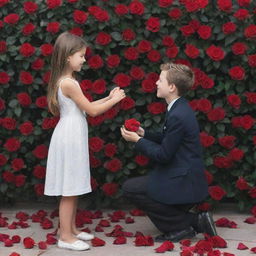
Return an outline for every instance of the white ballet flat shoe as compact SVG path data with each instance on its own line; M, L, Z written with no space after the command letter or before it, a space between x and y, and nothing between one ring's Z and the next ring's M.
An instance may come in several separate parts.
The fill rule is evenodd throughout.
M60 240L58 240L58 247L60 248L72 250L77 251L79 251L87 250L91 247L88 244L80 240L78 240L72 243L68 243Z
M82 232L77 235L76 236L78 239L86 241L88 240L92 240L94 237L95 236L86 232Z

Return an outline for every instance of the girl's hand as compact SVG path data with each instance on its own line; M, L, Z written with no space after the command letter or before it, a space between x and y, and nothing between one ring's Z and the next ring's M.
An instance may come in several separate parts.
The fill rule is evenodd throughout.
M118 88L118 90L117 88L114 92L113 90L113 94L112 98L115 102L116 103L117 103L122 100L122 99L126 97L125 93L123 89Z
M139 136L144 137L145 133L145 130L140 126L138 130L136 131Z
M116 90L120 90L120 87L115 87L115 88L111 90L108 97L110 98L108 99L112 99L113 97L113 95Z

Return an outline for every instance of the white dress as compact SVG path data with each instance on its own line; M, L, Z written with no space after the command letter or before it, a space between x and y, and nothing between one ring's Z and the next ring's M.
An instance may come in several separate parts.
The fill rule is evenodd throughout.
M89 159L88 140L88 127L85 114L81 111L73 100L63 95L61 88L61 84L63 80L68 79L72 80L79 87L79 83L75 80L70 78L62 78L58 84L58 100L60 108L60 119L54 130L50 143L47 162L45 186L44 195L55 196L61 195L66 196L72 196L79 195L91 192Z

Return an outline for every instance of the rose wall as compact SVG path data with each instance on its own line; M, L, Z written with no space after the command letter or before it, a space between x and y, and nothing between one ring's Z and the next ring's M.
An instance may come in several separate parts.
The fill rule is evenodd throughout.
M207 202L200 207L207 208L221 200L234 200L241 209L246 208L256 212L256 193L255 146L256 142L255 121L256 99L255 85L256 51L256 2L248 0L157 0L125 1L104 0L92 1L72 0L22 1L0 0L0 110L1 144L0 161L0 200L5 201L35 197L42 198L44 185L45 169L50 138L58 119L52 116L47 109L46 94L47 82L49 78L49 65L55 39L62 32L67 30L84 38L89 44L86 54L87 62L78 76L82 90L89 100L95 100L107 95L114 86L119 86L126 91L127 97L120 104L98 117L87 117L90 128L89 141L93 192L91 196L98 205L106 206L110 202L116 203L121 194L120 185L129 177L145 174L151 167L150 162L146 157L135 154L133 145L125 142L120 135L120 127L126 119L135 118L140 121L144 128L156 129L161 127L166 107L166 103L155 96L160 63L168 61L185 64L193 68L195 75L195 84L187 96L200 124L202 143L210 196Z

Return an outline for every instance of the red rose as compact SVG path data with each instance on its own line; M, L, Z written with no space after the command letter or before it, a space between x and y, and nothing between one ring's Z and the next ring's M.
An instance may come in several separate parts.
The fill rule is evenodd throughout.
M47 243L43 241L40 241L38 244L38 248L42 250L46 250L47 248Z
M139 67L135 66L133 67L132 67L130 71L130 75L133 79L138 80L140 80L144 78L145 74L143 69Z
M44 73L42 78L44 82L44 83L48 84L50 79L50 75L51 73L52 72L48 71Z
M144 14L144 7L143 3L142 3L137 0L135 0L131 2L129 6L130 12L131 14L142 15Z
M194 19L192 19L189 23L188 25L191 25L196 32L198 30L200 26L200 22L198 20Z
M235 145L235 143L236 137L232 136L225 136L218 139L219 144L225 148L230 149L234 147Z
M207 115L207 116L209 120L210 121L214 122L219 121L224 119L226 114L224 109L220 107L218 107L216 108L211 110Z
M248 38L255 39L256 37L256 25L252 24L250 25L246 28L244 32L244 36Z
M130 41L135 39L136 35L132 29L126 29L124 30L123 30L122 34L122 38L126 41Z
M24 56L25 57L29 57L33 55L35 51L35 48L29 43L25 43L23 44L22 44L19 50L20 54Z
M7 46L5 41L0 41L0 54L1 54L7 51Z
M10 152L14 152L18 150L20 148L21 144L19 140L15 138L8 138L5 143L4 146L6 150Z
M204 39L205 40L211 37L212 32L212 28L209 26L205 25L201 25L197 31L198 34L200 38Z
M42 108L46 108L48 104L47 103L47 97L46 96L42 96L37 98L35 103L37 107Z
M36 166L35 166L33 170L33 174L36 178L40 179L44 179L46 174L46 168L43 166L38 165Z
M104 165L104 167L108 170L112 172L116 172L120 170L122 167L122 163L119 159L115 158L114 158L111 160L107 161Z
M227 96L227 100L230 105L235 108L239 108L241 104L241 100L239 96L234 94L229 95Z
M178 54L179 50L177 46L175 45L173 45L173 46L166 49L166 53L167 57L169 57L171 59L175 58Z
M20 125L19 129L22 135L28 135L32 133L34 128L32 123L29 121L27 121Z
M88 116L87 118L88 122L91 126L97 126L101 124L104 120L104 116L102 115L98 115L100 116L92 117Z
M160 51L154 50L150 50L147 55L147 58L152 62L156 62L160 61L161 57L160 53L158 52Z
M0 166L4 166L7 162L7 158L4 156L6 155L0 154Z
M83 92L85 92L91 89L93 84L91 80L85 79L86 80L82 80L80 83L80 86Z
M22 175L17 175L19 176L15 176L15 180L14 183L15 181L15 186L18 187L20 187L24 185L26 180L26 176Z
M146 25L146 29L152 32L158 32L160 29L160 19L157 17L151 17L147 20Z
M245 129L246 130L248 130L252 128L254 124L254 119L249 115L243 115L245 116L241 117L240 122L241 127Z
M186 37L190 36L190 35L194 34L195 30L194 29L191 25L186 25L180 28L180 29L182 33L183 36Z
M104 32L99 32L96 38L96 43L100 45L108 45L111 41L111 36L108 34Z
M205 170L204 172L207 180L207 184L210 185L213 181L213 176L209 171Z
M4 246L7 247L12 247L13 245L13 241L9 239L5 239L4 242Z
M12 238L13 243L20 243L21 237L18 235L13 235Z
M23 8L26 13L31 14L37 11L38 6L37 5L37 4L31 1L26 1L28 2L23 3Z
M256 145L256 136L253 136L253 144Z
M142 89L144 92L151 93L155 91L157 87L156 82L153 80L149 79L145 79L144 81L143 79L141 86L142 84Z
M73 18L76 23L80 24L84 24L87 20L87 18L88 18L86 13L84 11L78 10L74 10L73 14Z
M25 107L30 105L32 102L31 98L30 97L27 93L23 92L25 93L21 93L17 94L17 98L19 102L19 104Z
M205 113L207 113L212 110L212 103L207 99L203 99L205 98L198 100L197 103L197 109L202 112Z
M48 56L52 54L53 50L53 46L50 44L44 44L40 46L41 52L42 55L44 56Z
M35 242L32 238L28 237L27 237L23 239L23 244L26 249L30 249L34 247L35 243ZM48 1L50 0L46 0Z
M105 183L102 187L102 189L105 195L110 196L111 196L115 195L118 189L119 185L115 183Z
M198 254L198 255L202 255L208 252L211 252L213 249L213 244L209 241L204 240L200 240L196 243L195 247L194 252Z
M149 162L149 158L143 155L138 155L135 157L135 161L138 165L143 166L147 165Z
M75 27L70 30L69 31L70 33L78 36L82 36L83 34L83 30L82 29L78 27Z
M229 74L232 79L235 80L243 80L245 77L245 71L243 67L239 66L235 66L229 70Z
M12 168L14 171L18 171L22 169L23 167L24 169L24 163L23 159L19 158L16 158L12 160L11 164Z
M173 0L158 0L158 5L161 7L165 8L170 6L171 4L172 6Z
M185 51L184 51L187 56L193 59L195 59L199 56L200 52L198 48L191 44L186 44L186 48Z
M209 57L213 60L215 61L219 61L223 59L224 59L225 53L221 48L222 47L217 47L214 45L212 45L208 48L207 48L206 52Z
M43 119L42 128L43 129L45 130L54 128L57 124L59 120L59 118L53 117L51 118L45 118Z
M60 27L60 23L58 22L49 22L47 25L46 31L47 30L49 32L54 34L59 32Z
M16 24L19 20L20 19L19 15L15 13L12 13L10 14L5 17L4 16L4 20L3 18L4 22L9 24L12 25Z
M9 3L9 0L1 0L0 3L0 7L2 7L8 3Z
M243 177L239 177L239 178L236 182L236 188L238 188L240 190L248 190L250 187L247 182Z
M239 6L244 7L248 7L250 4L252 0L239 0L237 1L239 5Z
M0 84L7 84L9 82L10 78L10 76L5 72L0 72Z
M228 169L232 167L233 166L233 162L231 158L228 156L229 157L216 156L213 160L215 166L218 168Z
M210 186L208 190L209 190L209 193L212 199L219 201L220 200L226 195L226 191L222 188L220 186L216 185L217 186Z
M251 198L256 198L256 187L254 187L250 189L248 193L249 194Z
M8 171L4 171L2 174L2 176L3 180L9 183L13 183L15 180L15 176L12 172Z
M128 97L126 97L122 100L121 100L120 104L120 108L123 110L127 110L133 108L135 106L135 102L132 98Z
M158 114L162 113L166 111L166 104L159 102L152 102L154 103L150 103L147 107L148 111L153 114L155 115Z
M92 56L88 61L88 65L91 67L89 68L96 69L101 68L103 66L103 62L102 58L98 55L96 55Z
M151 42L150 42L146 40L143 40L139 42L137 48L137 49L140 53L144 53L150 51L152 48Z
M229 157L234 161L240 161L244 156L244 152L238 148L233 148L229 153Z
M101 166L102 162L101 164L101 161L92 155L90 155L90 165L92 168L96 168L100 166Z
M110 119L111 120L118 114L119 110L116 106L114 107L113 107L105 112L104 114L104 118L106 119Z
M96 12L95 12L94 16L97 20L101 22L105 22L109 20L109 15L107 11L100 9Z
M178 8L173 8L173 9L169 11L168 16L174 20L175 20L179 19L182 15L182 11Z
M116 153L117 149L117 146L114 144L110 144L110 143L106 145L104 149L104 151L105 155L109 157L113 157Z
M117 55L111 55L107 57L106 62L108 67L110 68L114 68L118 66L119 66L120 62L120 57Z
M123 73L119 73L114 77L113 82L121 88L123 88L129 86L131 82L131 80L130 76L127 75Z
M241 42L237 42L233 44L231 48L233 53L236 55L241 55L245 54L248 48L246 44Z
M248 104L256 104L256 93L254 92L246 92L245 95L247 98L247 100L246 100Z
M90 150L92 150L94 152L98 152L102 150L104 144L104 140L100 139L102 138L97 137L93 137L89 139L89 146Z
M248 58L248 63L250 67L255 68L256 66L256 54L252 54L254 55L249 55Z
M115 13L120 16L124 15L129 13L129 9L126 5L122 4L117 4L115 7Z
M222 30L224 34L230 34L235 32L237 27L233 22L228 22L224 24L223 23Z
M164 36L162 40L162 44L167 47L171 47L175 45L175 40L170 36Z
M44 64L44 60L39 58L36 59L36 60L32 62L31 67L31 68L35 70L39 70L43 68L45 63Z
M0 111L4 110L5 108L5 101L4 100L0 98Z
M203 147L209 147L214 144L215 140L215 138L213 136L209 135L205 132L201 132L200 135L200 141Z
M244 9L240 9L236 11L233 16L237 18L237 19L242 21L243 20L249 17L249 15L250 15L248 10Z
M218 0L217 3L219 9L223 11L228 12L232 9L232 0Z
M92 92L96 93L97 94L101 94L105 93L106 89L106 81L103 79L99 79L95 81L94 81L92 85L92 89L91 87Z
M140 122L133 118L131 119L125 120L125 121L124 125L127 130L135 132L138 130L140 126Z
M47 146L46 146L42 144L37 146L36 147L33 151L32 150L33 155L39 159L43 159L47 157L48 153L48 149Z
M128 60L134 60L138 59L139 55L139 53L135 47L130 47L126 49L125 49L124 53L124 57Z
M62 0L47 0L46 3L49 9L53 9L58 7L62 5Z
M29 35L35 30L36 26L34 24L30 23L29 23L25 25L24 25L22 29L22 31L23 35L28 36Z
M2 119L2 126L6 129L11 130L15 130L16 126L16 120L12 118L6 117Z

